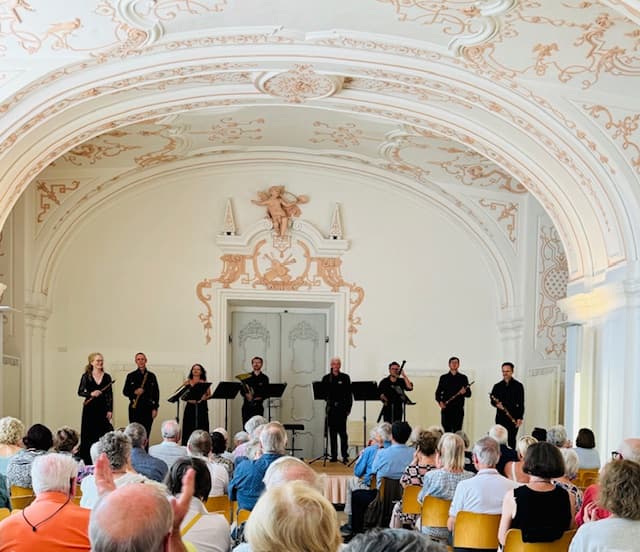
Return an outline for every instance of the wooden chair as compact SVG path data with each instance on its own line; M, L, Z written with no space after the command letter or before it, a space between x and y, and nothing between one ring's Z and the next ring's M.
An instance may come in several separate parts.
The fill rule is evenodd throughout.
M575 485L583 490L590 485L598 482L599 474L599 470L595 469L579 469L576 477L574 481Z
M29 488L21 487L12 485L10 489L10 498L11 506L12 510L19 509L23 509L32 503L35 498L33 491L33 489Z
M422 505L421 514L421 521L422 527L447 527L447 523L449 515L449 509L451 504L451 500L442 499L430 496L426 496Z
M208 512L213 512L222 514L227 520L230 524L231 518L231 503L227 495L221 495L223 496L208 497L205 506Z
M377 479L375 474L374 473L371 477L369 489L374 490L377 488Z
M490 549L495 550L499 547L498 532L501 514L482 514L465 511L460 511L456 516L454 527L453 540L453 547L467 548Z
M9 509L7 508L0 508L0 521L4 519L10 515L11 513Z
M511 529L507 531L503 552L567 552L571 541L576 533L576 529L566 531L561 538L553 542L533 543L524 543L522 540L522 532L518 529Z
M82 496L82 492L80 486L81 485L76 485L76 490L74 498L71 501L77 505L80 505L80 503Z
M406 514L416 514L420 515L422 512L422 506L417 499L418 495L422 488L422 486L416 485L411 485L404 488L402 499L402 512Z
M237 513L236 521L237 525L239 525L249 519L251 512L248 510L244 509L240 509Z

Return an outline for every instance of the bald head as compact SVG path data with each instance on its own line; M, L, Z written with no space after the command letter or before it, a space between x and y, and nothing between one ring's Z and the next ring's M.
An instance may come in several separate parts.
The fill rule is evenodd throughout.
M102 497L94 509L90 519L89 534L93 552L161 552L172 528L173 516L171 505L163 492L155 486L135 483L125 485Z
M640 438L630 438L624 440L619 447L618 450L622 455L624 459L630 460L637 463L640 463Z

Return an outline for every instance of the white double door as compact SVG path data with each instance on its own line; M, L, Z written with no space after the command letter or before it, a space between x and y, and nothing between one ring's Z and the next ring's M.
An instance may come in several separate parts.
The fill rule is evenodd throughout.
M328 367L327 348L328 334L326 313L314 311L253 311L244 309L232 311L231 356L232 365L230 371L233 376L251 371L251 358L258 356L264 359L263 371L269 377L270 383L287 383L282 399L270 399L272 420L277 420L285 424L304 424L304 430L296 433L295 447L303 450L296 452L296 456L308 458L319 456L323 450L323 436L325 405L324 401L313 401L312 382L320 380ZM234 433L242 428L240 400L235 401L230 414L231 429ZM268 418L268 405L266 400L264 417Z

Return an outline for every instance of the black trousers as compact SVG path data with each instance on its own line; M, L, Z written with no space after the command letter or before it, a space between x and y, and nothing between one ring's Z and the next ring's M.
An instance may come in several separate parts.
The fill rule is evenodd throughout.
M516 439L519 428L515 426L511 420L505 415L500 411L498 410L495 418L496 424L502 425L507 429L508 433L508 444L510 448L515 449Z
M138 404L134 410L133 403L130 403L128 411L129 417L129 422L132 423L137 422L144 426L147 433L147 438L150 442L150 435L153 422L153 418L151 409L145 406Z
M348 457L348 437L346 428L347 420L347 414L343 409L337 408L329 409L328 416L328 425L330 448L330 454L332 459L336 459L338 456L338 435L340 438L340 445L341 457L344 459Z
M454 433L462 429L463 420L464 416L464 409L453 409L449 407L441 410L441 423L445 431Z

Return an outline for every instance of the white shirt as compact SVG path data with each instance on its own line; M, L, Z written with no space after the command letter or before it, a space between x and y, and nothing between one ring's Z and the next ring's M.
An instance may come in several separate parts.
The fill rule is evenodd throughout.
M222 515L213 513L208 513L204 505L201 501L194 497L191 501L188 512L181 525L181 531L198 514L203 514L188 531L183 537L184 540L189 542L195 547L198 552L227 552L231 545L229 524Z
M227 493L229 482L229 473L223 464L211 462L207 460L206 462L210 472L211 478L211 490L209 496L221 496Z
M95 481L95 475L89 475L82 480L81 484L82 498L81 496L80 506L89 509L93 509L98 501L99 497ZM133 483L143 483L156 486L166 493L167 491L165 485L152 480L140 474L133 472L127 472L122 475L114 479L116 488Z
M149 455L159 459L165 462L170 469L178 458L188 456L187 449L172 441L164 441L149 448Z
M601 464L599 454L596 448L588 449L577 447L573 449L575 451L578 457L579 461L579 469L599 469Z
M569 552L633 552L639 550L640 536L640 521L631 520L613 517L583 524L578 530L569 547Z
M455 517L460 510L468 511L476 513L493 514L501 514L503 499L506 493L517 487L517 483L504 477L498 473L496 469L480 469L474 477L462 481L457 485L449 512L449 517Z

